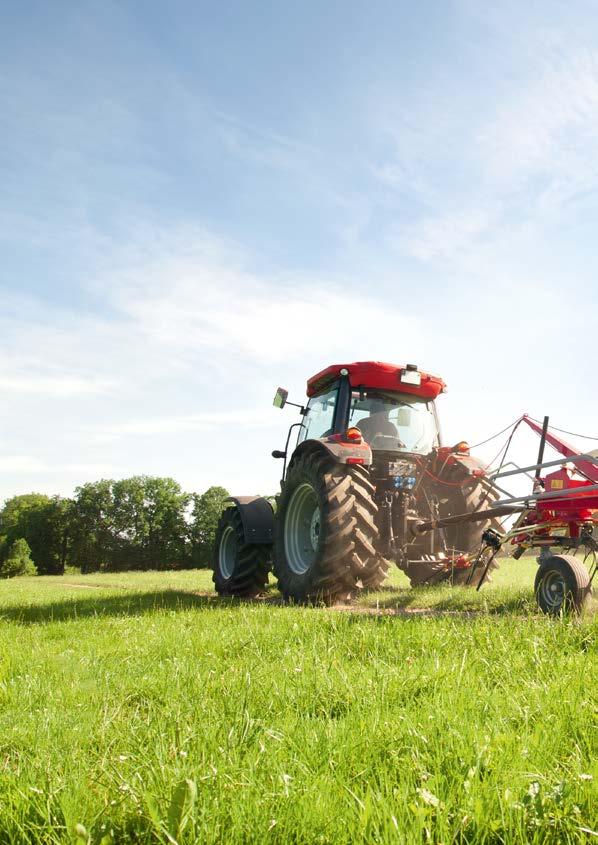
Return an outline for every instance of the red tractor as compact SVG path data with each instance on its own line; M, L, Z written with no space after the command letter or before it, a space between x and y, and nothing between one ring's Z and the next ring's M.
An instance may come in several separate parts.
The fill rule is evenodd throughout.
M480 547L482 534L492 525L489 519L455 524L418 534L416 525L488 508L498 498L483 466L472 456L465 441L449 447L442 445L435 400L446 388L442 379L419 370L415 365L400 366L376 361L329 366L307 381L308 404L300 407L300 420L290 426L285 449L271 453L284 462L281 490L274 505L263 497L233 497L221 517L217 534L213 578L219 595L251 597L262 593L272 568L284 597L299 602L348 600L360 590L379 587L385 579L392 561L409 576L411 584L470 583L471 554ZM273 404L281 408L287 403L287 392L279 388ZM296 447L289 447L295 431Z

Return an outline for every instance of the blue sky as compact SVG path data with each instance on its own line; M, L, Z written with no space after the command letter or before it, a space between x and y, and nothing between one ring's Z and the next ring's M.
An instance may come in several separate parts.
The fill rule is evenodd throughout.
M462 0L444 3L117 3L21 2L3 11L0 42L0 498L33 489L68 494L84 480L141 473L173 475L189 490L221 482L237 493L275 490L280 467L268 454L282 444L291 418L269 404L279 383L301 398L306 377L329 363L362 359L413 361L445 378L451 391L440 402L446 440L479 440L526 411L576 431L597 434L596 370L598 159L598 19L594 2L485 3ZM536 443L522 436L518 457L533 460Z

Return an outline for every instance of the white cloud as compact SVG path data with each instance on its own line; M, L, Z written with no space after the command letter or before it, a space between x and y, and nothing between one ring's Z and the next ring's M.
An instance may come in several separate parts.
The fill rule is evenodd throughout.
M413 205L410 218L403 214L386 226L386 243L401 254L441 268L448 263L465 273L484 265L499 247L529 264L520 244L526 237L542 241L548 229L569 217L578 202L583 202L598 189L598 53L560 35L529 30L530 60L519 71L492 77L493 86L481 108L471 107L472 88L463 100L456 99L449 108L440 95L445 90L440 82L435 98L413 103L408 118L402 108L385 101L385 115L380 124L393 143L394 154L371 168L374 176L400 201L407 196Z
M258 409L240 409L223 412L206 413L183 416L149 418L126 421L107 427L104 431L94 432L96 437L100 439L109 439L121 436L146 436L207 431L212 432L231 427L238 429L241 425L243 430L272 425L272 415L269 409L262 408Z
M473 243L480 240L490 229L497 219L496 214L485 208L474 208L469 210L458 210L423 219L420 223L397 227L396 233L389 238L399 250L423 261L451 261L470 249Z
M58 397L73 397L107 392L111 384L107 381L99 381L95 379L91 375L87 378L73 377L67 375L51 377L40 375L31 376L27 375L18 376L0 376L0 392L25 393Z
M45 464L34 457L25 455L14 455L10 456L0 456L0 471L7 473L35 473L44 472L46 468Z
M549 209L557 208L580 191L598 183L598 53L580 50L575 54L556 55L546 62L542 70L498 107L495 118L479 132L480 153L487 163L487 174L506 192L524 188Z
M12 456L0 456L0 471L7 473L44 475L53 474L63 475L64 474L77 476L82 475L94 478L120 473L119 467L113 465L97 463L47 463L33 456L22 455Z

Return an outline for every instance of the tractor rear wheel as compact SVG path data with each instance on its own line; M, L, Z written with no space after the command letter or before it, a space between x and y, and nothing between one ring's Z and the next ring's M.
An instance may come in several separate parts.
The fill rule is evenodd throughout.
M246 543L241 517L236 507L229 507L222 513L217 529L213 567L213 579L217 593L222 596L232 596L250 598L257 596L263 591L267 583L270 566L270 547L266 546Z
M534 588L537 602L541 610L546 614L557 616L562 613L573 612L580 612L584 603L591 593L591 586L589 574L587 570L580 561L571 555L554 555L545 559L540 565L536 575Z
M336 463L332 457L320 451L312 450L298 457L289 468L279 501L275 523L274 568L283 597L299 602L322 601L329 604L338 600L348 600L359 588L359 581L367 569L367 563L375 554L374 544L377 537L375 518L377 508L372 497L372 486L363 467Z

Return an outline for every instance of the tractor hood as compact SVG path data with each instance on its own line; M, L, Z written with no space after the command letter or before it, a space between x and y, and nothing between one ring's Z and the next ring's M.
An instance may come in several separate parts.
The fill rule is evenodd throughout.
M446 391L446 385L441 378L421 371L412 365L399 365L374 361L331 365L310 378L307 383L307 396L310 397L319 393L328 385L343 375L348 375L351 387L356 388L361 386L365 387L411 394L430 400L435 399L439 393ZM416 385L413 381L420 381Z

